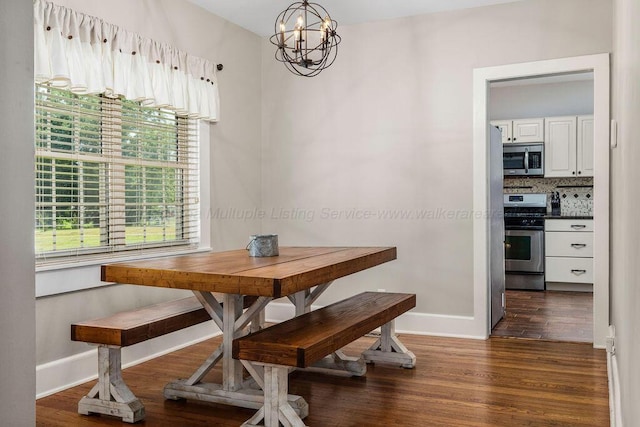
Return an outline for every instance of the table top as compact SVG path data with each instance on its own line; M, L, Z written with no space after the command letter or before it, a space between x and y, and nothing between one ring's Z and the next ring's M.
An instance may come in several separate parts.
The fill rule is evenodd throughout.
M396 247L279 247L280 256L270 257L250 257L247 250L201 253L103 265L101 271L101 280L109 282L201 291L272 297L276 298L284 296L364 270L397 258Z

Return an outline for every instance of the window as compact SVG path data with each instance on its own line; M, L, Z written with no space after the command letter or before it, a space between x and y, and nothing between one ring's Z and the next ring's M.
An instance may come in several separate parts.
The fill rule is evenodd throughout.
M135 102L92 95L77 95L67 91L36 84L35 134L36 138L36 256L39 261L62 256L117 252L138 249L197 246L199 232L197 122L165 110L144 107Z

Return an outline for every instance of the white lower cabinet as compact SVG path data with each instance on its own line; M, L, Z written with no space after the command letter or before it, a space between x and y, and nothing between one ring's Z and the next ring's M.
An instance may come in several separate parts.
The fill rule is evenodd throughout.
M593 283L593 258L550 257L547 257L546 262L545 281L550 282L581 283Z
M545 251L546 256L559 257L586 258L593 258L593 232L578 232L572 231L570 232L546 232Z
M552 219L545 221L545 280L548 289L586 291L592 290L593 276L593 220Z

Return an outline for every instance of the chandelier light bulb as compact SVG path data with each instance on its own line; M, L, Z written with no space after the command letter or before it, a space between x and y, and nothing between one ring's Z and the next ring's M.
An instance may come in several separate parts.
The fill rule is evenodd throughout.
M285 47L286 45L285 35L286 29L284 22L281 22L280 25L280 46Z

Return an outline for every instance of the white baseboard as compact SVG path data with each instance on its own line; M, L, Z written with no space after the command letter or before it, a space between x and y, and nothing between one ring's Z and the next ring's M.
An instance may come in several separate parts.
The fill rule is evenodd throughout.
M90 350L61 359L36 366L36 400L74 386L97 379L97 348L91 348ZM123 368L127 368L154 358L205 340L220 334L219 330L212 321L195 326L160 337L129 347L123 348L122 353ZM440 315L408 312L396 319L396 332L426 335L478 339L486 339L486 336L478 336L464 332L474 330L474 317ZM294 317L294 306L289 303L270 303L266 310L266 319L270 322L279 322ZM321 308L314 305L313 309Z
M407 333L419 335L444 336L448 337L478 339L485 339L488 337L467 333L475 329L474 317L444 315L408 312L397 318L395 323L396 331L400 333ZM279 303L275 302L268 305L266 309L266 320L270 322L279 322L293 317L295 312L294 306L289 303ZM320 308L322 306L312 306L313 310Z
M614 353L611 357L610 365L612 369L608 369L608 380L613 392L610 391L610 427L623 427L622 420L621 408L620 387L618 372L617 358Z
M611 325L609 328L609 335L607 339L606 352L607 350L607 369L609 392L610 427L623 427L622 416L620 382L618 366L618 362L615 349L615 327Z
M36 399L41 398L97 378L97 347L93 347L88 351L36 366ZM156 338L133 346L122 349L122 358L123 368L127 368L160 356L197 343L221 334L215 323L210 321Z
M588 292L593 293L593 283L575 283L553 282L545 282L546 290L553 291L578 292Z

